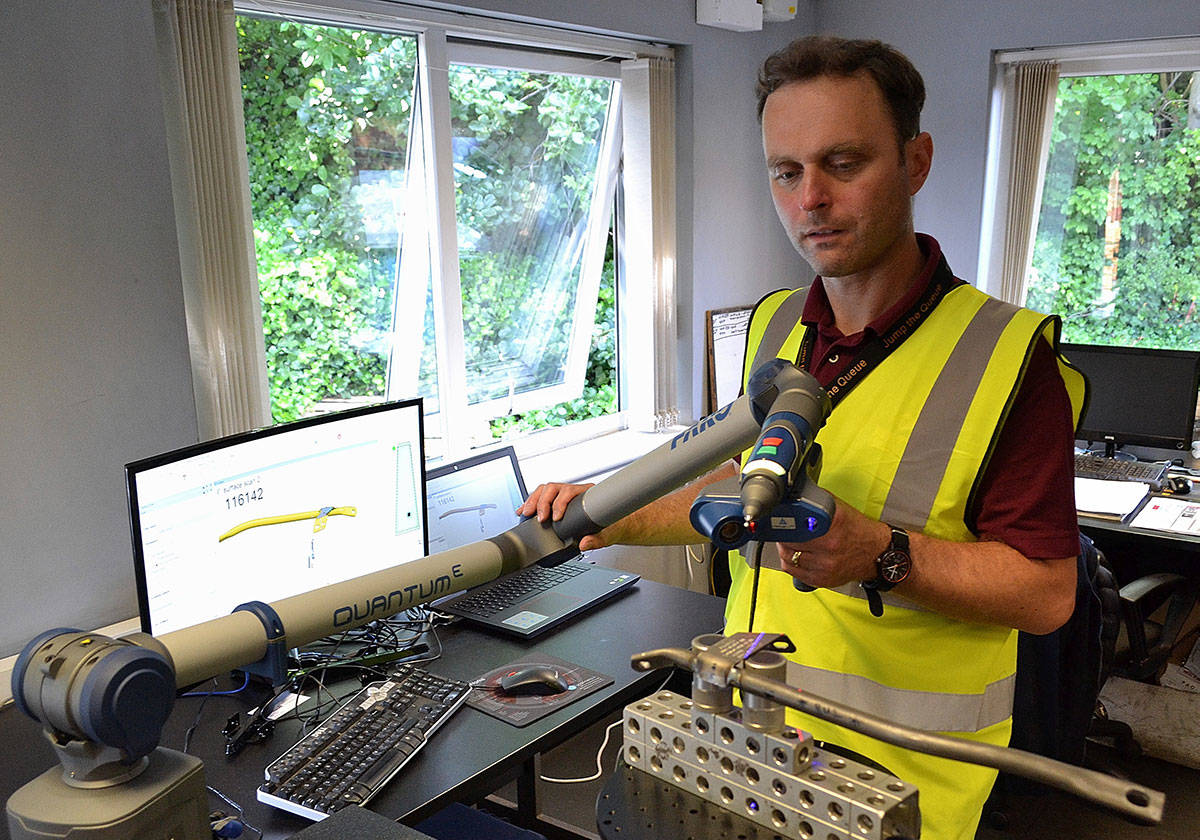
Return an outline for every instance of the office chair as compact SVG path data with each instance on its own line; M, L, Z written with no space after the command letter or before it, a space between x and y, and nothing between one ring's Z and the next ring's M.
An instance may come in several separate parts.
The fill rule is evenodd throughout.
M1197 600L1196 588L1186 577L1171 573L1156 573L1145 575L1119 588L1109 562L1101 556L1096 578L1098 593L1104 605L1101 636L1102 655L1101 687L1111 675L1157 685L1186 621ZM1097 697L1095 711L1087 736L1093 739L1110 739L1121 758L1133 758L1140 754L1141 748L1128 724L1110 718L1104 704Z
M1092 725L1104 673L1102 633L1110 632L1115 644L1117 622L1104 618L1117 615L1116 585L1109 587L1114 597L1104 600L1104 581L1111 581L1111 572L1106 579L1101 570L1106 568L1102 554L1089 537L1079 534L1075 607L1070 620L1055 632L1044 635L1018 633L1018 657L1014 695L1012 747L1076 765L1084 764L1086 741ZM1005 830L1013 797L1047 794L1050 789L1040 784L1001 772L983 809L983 817L993 829Z

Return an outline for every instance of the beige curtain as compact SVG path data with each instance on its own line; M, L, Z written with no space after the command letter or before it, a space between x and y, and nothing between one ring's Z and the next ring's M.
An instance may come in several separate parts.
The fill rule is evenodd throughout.
M270 418L264 343L253 239L233 0L153 0L184 295L199 433L202 440L267 425Z
M1017 304L1023 303L1034 238L1049 147L1060 66L1054 62L1028 62L1011 65L1007 72L1013 73L1013 130L1011 164L1008 181L1007 219L999 292L1003 300Z
M656 432L678 423L675 353L676 331L675 72L672 58L650 57L623 61L621 67L623 123L625 234L626 295L621 311L627 334L640 344L630 349L634 358L652 358L654 372L653 381L629 396L630 427Z

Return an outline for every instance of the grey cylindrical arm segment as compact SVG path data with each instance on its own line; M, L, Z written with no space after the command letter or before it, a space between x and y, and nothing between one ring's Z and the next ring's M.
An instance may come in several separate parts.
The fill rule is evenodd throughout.
M716 468L753 443L761 430L760 421L755 418L750 399L744 396L703 419L644 456L624 467L572 500L564 517L556 526L556 532L564 538L578 538L597 531Z

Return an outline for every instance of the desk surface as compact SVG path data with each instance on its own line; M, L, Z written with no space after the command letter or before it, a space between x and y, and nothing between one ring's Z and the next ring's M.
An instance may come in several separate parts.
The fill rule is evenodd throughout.
M1131 527L1127 522L1080 513L1078 519L1081 529L1099 543L1111 539L1122 545L1135 542L1190 553L1200 549L1200 536L1173 532ZM1182 463L1178 474L1186 476L1192 483L1192 490L1188 495L1174 497L1200 503L1200 461L1185 452L1130 446L1122 449L1140 459L1151 461L1170 461L1174 459ZM1077 446L1083 445L1083 441L1076 441ZM1133 520L1136 513L1126 519Z
M663 672L640 674L629 667L632 654L659 647L687 647L695 635L719 630L723 622L723 599L643 580L623 596L545 636L529 641L505 638L456 625L439 630L444 656L425 666L434 673L470 680L537 650L614 677L614 683L520 729L464 706L369 805L370 809L414 824L453 801L474 802L514 778L522 764L657 688L668 675ZM180 750L188 727L195 726L189 752L205 760L206 782L244 807L247 818L269 840L288 837L310 824L307 820L257 802L254 790L263 779L263 767L300 737L298 722L281 723L267 743L247 746L237 758L225 759L220 729L231 714L251 709L252 700L234 697L185 698L178 701L162 737L162 746ZM0 761L0 796L5 802L16 789L56 762L34 722L10 707L0 714L0 743L6 756L24 756L23 761ZM0 831L7 838L6 821Z
M1137 515L1136 511L1125 519L1125 521L1079 513L1077 517L1081 529L1098 541L1102 541L1106 536L1121 539L1132 539L1165 547L1189 551L1200 551L1200 535L1136 527L1129 524ZM1200 503L1200 478L1192 478L1193 488L1189 494L1169 497L1195 503ZM1143 505L1158 497L1152 494Z

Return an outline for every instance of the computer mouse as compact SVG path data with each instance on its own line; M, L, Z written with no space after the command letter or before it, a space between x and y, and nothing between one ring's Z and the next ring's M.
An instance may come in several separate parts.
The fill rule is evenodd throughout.
M500 692L507 696L548 696L558 694L568 689L569 684L556 668L545 665L531 665L514 669L503 676L500 681Z
M1186 495L1191 493L1192 487L1192 482L1185 477L1176 475L1168 477L1164 485L1163 492L1172 495Z

